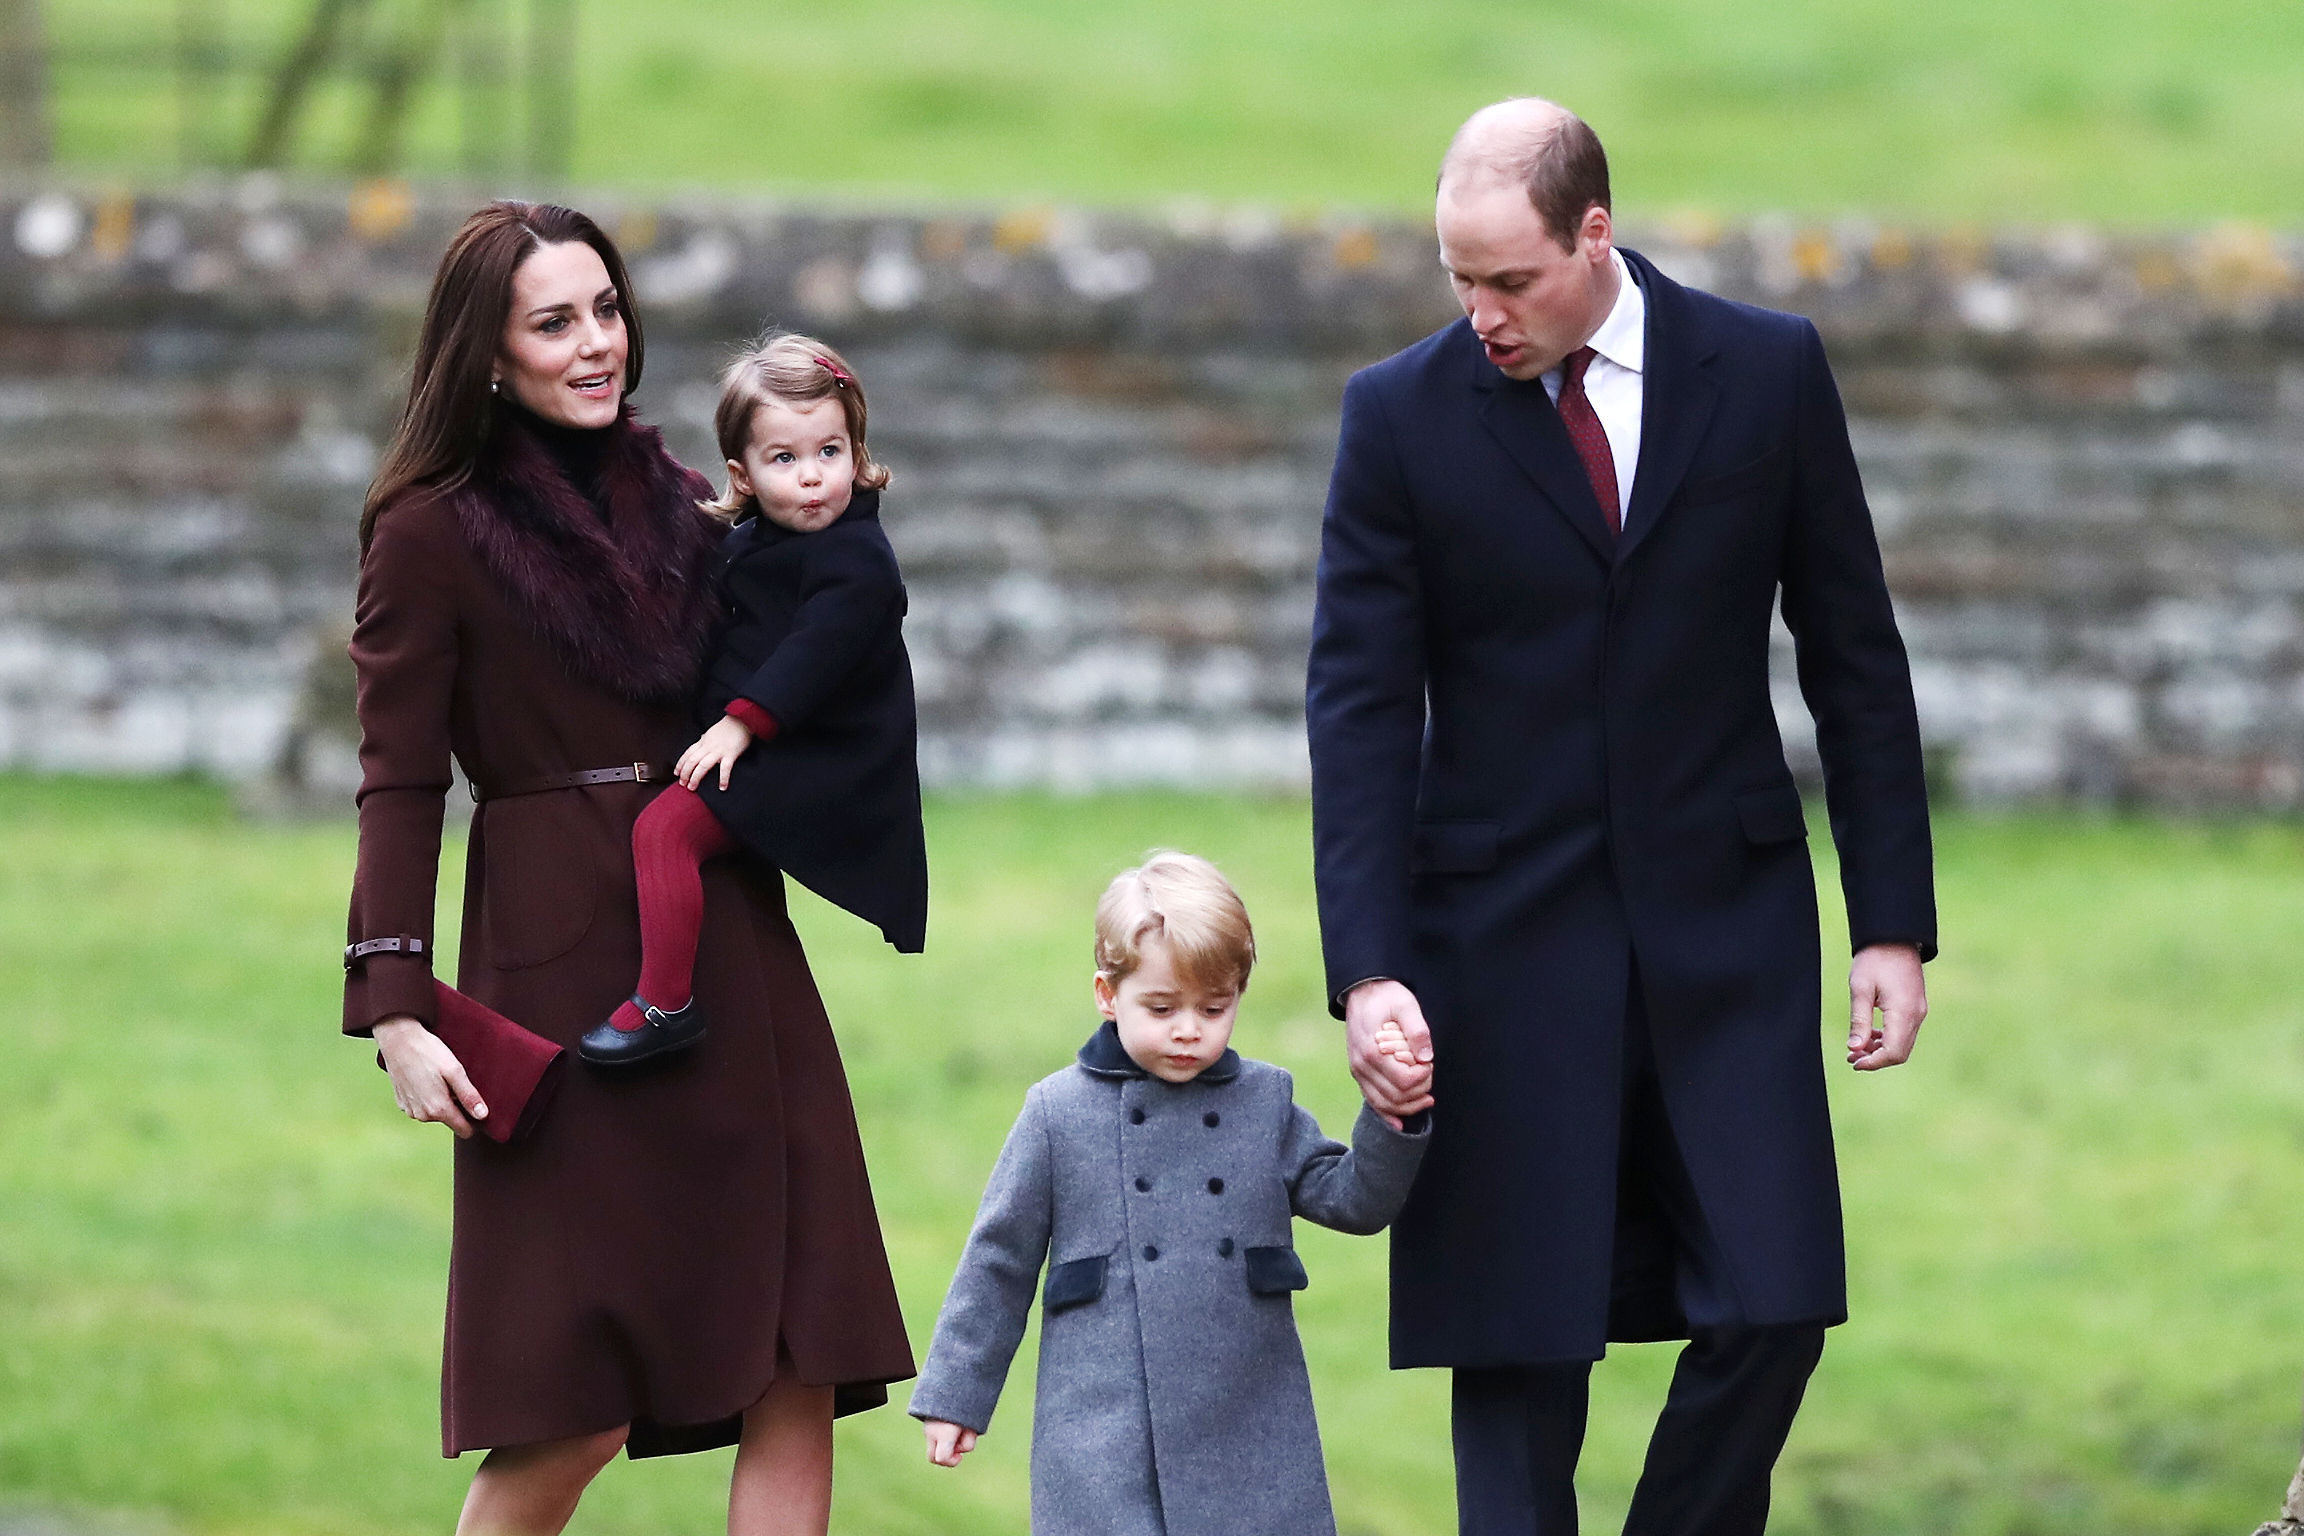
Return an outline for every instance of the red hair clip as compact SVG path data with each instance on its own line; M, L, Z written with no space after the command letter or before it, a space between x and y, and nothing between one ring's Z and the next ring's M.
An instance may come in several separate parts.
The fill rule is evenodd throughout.
M831 373L838 387L847 387L854 382L852 376L843 368L828 357L817 355L813 360Z

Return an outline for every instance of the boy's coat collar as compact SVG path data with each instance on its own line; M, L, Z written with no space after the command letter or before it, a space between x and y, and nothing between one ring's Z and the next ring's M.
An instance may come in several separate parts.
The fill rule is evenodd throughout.
M1116 1023L1106 1019L1080 1049L1077 1056L1079 1066L1092 1075L1107 1078L1150 1078L1150 1074L1129 1057L1118 1038ZM1192 1082L1222 1083L1231 1081L1239 1075L1241 1059L1235 1050L1228 1048L1219 1058L1195 1077Z

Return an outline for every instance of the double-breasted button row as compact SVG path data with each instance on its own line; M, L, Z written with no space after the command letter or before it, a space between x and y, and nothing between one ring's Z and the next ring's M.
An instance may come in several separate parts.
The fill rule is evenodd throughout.
M1130 1124L1141 1125L1146 1121L1145 1111L1140 1107L1130 1108L1129 1119ZM1215 1128L1221 1124L1220 1113L1210 1110L1203 1115L1203 1122L1206 1127Z

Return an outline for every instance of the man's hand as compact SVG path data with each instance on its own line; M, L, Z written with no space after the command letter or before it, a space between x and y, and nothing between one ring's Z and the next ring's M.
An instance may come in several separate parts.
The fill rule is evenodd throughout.
M1434 1105L1430 1090L1433 1056L1429 1028L1413 993L1397 980L1379 979L1360 983L1345 995L1345 1019L1350 1070L1369 1105L1397 1129L1404 1118Z
M692 792L713 769L717 769L719 786L724 792L728 787L733 766L754 739L751 729L735 717L725 716L716 722L680 756L675 768L675 777Z
M1889 943L1868 946L1853 957L1849 981L1851 1004L1848 1061L1858 1071L1872 1071L1904 1063L1913 1053L1918 1032L1928 1010L1922 966L1917 947L1907 944Z
M932 1464L945 1467L956 1467L966 1453L974 1449L978 1439L977 1431L946 1421L929 1419L922 1422L927 1444L927 1457Z

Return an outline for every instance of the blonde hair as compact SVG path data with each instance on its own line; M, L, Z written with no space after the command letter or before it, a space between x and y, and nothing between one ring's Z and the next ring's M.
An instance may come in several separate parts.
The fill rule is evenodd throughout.
M1244 991L1256 959L1254 932L1243 902L1230 882L1207 859L1164 849L1149 854L1143 864L1114 878L1099 901L1095 913L1095 961L1098 975L1114 986L1140 967L1145 939L1158 935L1167 942L1180 980L1197 989L1216 990L1228 986Z
M714 423L717 442L725 460L743 462L759 409L772 399L803 406L835 395L841 403L856 465L855 489L876 491L890 483L890 471L871 457L866 438L868 411L862 384L842 355L818 339L788 331L769 331L745 349L722 373ZM754 497L738 494L732 481L719 497L701 504L706 511L737 521L758 511Z

